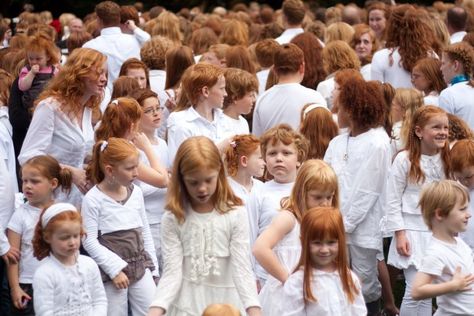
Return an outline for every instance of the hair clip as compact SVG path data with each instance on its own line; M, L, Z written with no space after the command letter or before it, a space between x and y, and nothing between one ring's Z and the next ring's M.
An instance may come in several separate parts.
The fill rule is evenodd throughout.
M236 145L236 141L232 141L231 140L230 145L232 148L236 148L237 144Z
M108 146L108 142L104 140L101 145L100 147L100 151L103 152L106 148Z
M117 99L112 100L110 103L116 105L118 105L119 104Z
M308 113L317 108L323 108L330 112L330 111L326 106L315 103L312 103L304 110L303 115L303 119L305 119Z

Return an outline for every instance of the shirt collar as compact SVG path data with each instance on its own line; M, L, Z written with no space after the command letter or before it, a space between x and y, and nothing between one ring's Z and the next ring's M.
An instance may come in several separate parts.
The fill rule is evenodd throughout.
M100 33L102 35L107 35L122 34L120 27L105 27L107 28L103 28Z

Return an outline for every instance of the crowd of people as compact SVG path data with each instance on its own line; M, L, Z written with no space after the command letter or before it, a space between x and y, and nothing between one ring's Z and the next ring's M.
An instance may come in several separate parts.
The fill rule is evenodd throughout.
M254 316L355 315L474 315L474 232L469 205L474 192L474 1L464 0L454 5L437 1L431 7L367 0L363 8L350 4L324 8L298 0L285 0L279 10L254 2L203 12L197 7L173 13L157 5L146 11L141 3L122 6L109 0L96 4L94 12L82 18L66 12L56 19L47 11L36 13L30 5L17 17L0 19L0 275L0 315L101 315ZM404 293L399 306L393 290L399 279L404 279Z

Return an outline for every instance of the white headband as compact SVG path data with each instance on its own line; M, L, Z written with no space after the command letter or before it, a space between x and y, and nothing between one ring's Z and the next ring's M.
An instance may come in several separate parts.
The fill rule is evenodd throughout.
M69 203L56 203L47 208L43 214L41 223L43 228L47 227L46 226L53 217L63 212L68 211L77 211L76 207Z
M330 111L326 106L314 103L313 103L310 105L304 110L303 115L303 119L305 119L307 114L311 111L317 108L323 108L330 112Z

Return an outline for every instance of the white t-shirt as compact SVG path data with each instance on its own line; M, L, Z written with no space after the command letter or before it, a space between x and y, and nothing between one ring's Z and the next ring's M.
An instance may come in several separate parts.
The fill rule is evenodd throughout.
M461 267L461 273L466 274L474 274L474 260L473 253L467 244L458 237L454 237L457 243L453 244L442 241L433 236L430 244L426 251L419 271L436 277L434 283L443 283L451 280L457 267ZM437 298L438 309L435 314L439 316L444 315L474 315L474 288L468 291L454 292L439 296Z
M270 69L266 69L259 71L256 75L259 83L259 87L258 94L261 95L264 91L265 93L265 89Z
M223 113L222 118L223 131L222 132L223 138L229 138L235 136L235 135L248 134L250 133L248 123L245 118L243 118L240 114L238 119L235 119Z
M8 229L20 235L21 235L21 242L20 246L21 250L21 257L19 267L19 283L32 284L33 282L33 277L36 270L39 266L40 262L34 257L33 252L32 240L34 235L35 228L40 216L41 209L34 207L27 203L25 203L15 210L8 224Z

